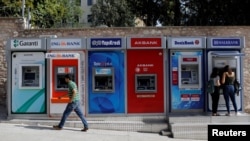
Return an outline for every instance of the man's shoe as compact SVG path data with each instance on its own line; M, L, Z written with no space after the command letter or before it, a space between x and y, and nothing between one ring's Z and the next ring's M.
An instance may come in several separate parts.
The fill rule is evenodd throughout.
M88 129L89 128L84 128L80 131L86 132Z
M62 128L57 125L53 125L53 128L57 130L62 130Z

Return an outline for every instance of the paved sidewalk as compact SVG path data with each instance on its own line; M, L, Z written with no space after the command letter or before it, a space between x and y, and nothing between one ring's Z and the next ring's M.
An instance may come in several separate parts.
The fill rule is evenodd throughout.
M148 133L131 132L125 131L100 130L94 129L90 129L86 132L82 132L81 133L80 128L65 128L62 130L54 130L51 126L41 125L35 125L31 126L31 125L18 124L0 123L0 137L5 141L18 141L22 140L29 141L66 141L73 140L78 141L76 140L87 141L140 141L138 140L145 141L198 141L198 140L176 139L170 138L166 136L162 136L158 134Z

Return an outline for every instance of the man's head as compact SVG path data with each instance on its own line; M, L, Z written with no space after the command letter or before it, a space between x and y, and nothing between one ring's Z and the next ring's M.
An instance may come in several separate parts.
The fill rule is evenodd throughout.
M69 74L67 74L63 77L65 78L65 82L68 83L71 79L71 75Z

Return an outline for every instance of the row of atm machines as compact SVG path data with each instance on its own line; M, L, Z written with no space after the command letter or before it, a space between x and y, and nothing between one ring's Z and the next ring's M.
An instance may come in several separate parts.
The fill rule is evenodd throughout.
M72 79L77 83L81 97L82 107L86 115L99 115L112 114L116 115L139 114L150 114L163 115L180 112L183 114L193 112L191 113L211 112L211 97L206 92L205 86L213 67L218 67L222 72L225 65L229 65L236 73L238 81L243 82L243 51L245 44L244 37L93 37L91 38L16 38L9 39L6 48L6 52L8 68L8 112L10 116L35 115L39 115L43 114L50 117L57 116L63 113L63 111L69 99L68 97L60 97L68 92L68 87L64 80L64 74L72 74ZM241 93L236 99L239 112L243 110L243 97ZM219 105L219 110L224 111L226 110L222 89Z

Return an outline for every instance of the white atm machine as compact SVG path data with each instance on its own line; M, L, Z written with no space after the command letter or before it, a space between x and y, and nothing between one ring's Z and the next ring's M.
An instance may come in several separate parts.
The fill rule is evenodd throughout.
M216 67L220 70L220 77L222 77L222 74L225 66L228 65L230 66L235 73L236 75L236 79L238 79L241 83L240 72L241 72L240 69L241 69L240 64L240 56L235 56L240 52L234 51L228 51L230 52L224 51L212 51L208 53L208 61L209 59L208 64L209 68L208 66L208 80L209 78L213 68ZM218 110L226 110L225 102L223 94L223 90L221 87L220 92L220 97L219 101ZM241 104L241 98L240 96L236 96L236 101L238 110L242 109ZM211 97L209 97L209 103L208 103L210 111L212 108ZM233 106L230 100L230 109L233 110Z
M245 54L241 52L245 45L245 38L243 37L208 37L207 40L207 79L209 79L213 68L216 67L221 70L220 71L221 78L224 71L224 66L229 65L235 73L236 74L236 78L241 84L243 81L243 61L242 56L246 55ZM219 111L226 111L226 107L224 98L223 93L223 88L221 88L220 91L220 96L218 108ZM242 111L243 109L242 104L243 106L243 90L242 92L241 90L239 95L235 97L236 99L237 107L238 111ZM212 109L211 95L208 95L208 110L211 111ZM230 101L230 110L234 110L231 100Z

